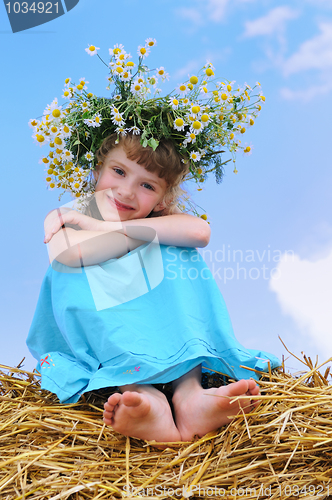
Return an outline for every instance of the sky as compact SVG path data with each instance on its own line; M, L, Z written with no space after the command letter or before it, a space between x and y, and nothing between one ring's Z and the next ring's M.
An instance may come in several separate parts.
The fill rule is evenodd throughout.
M106 83L107 70L96 57L89 57L84 49L92 44L100 48L100 55L107 59L109 48L120 42L133 55L149 36L157 39L157 44L146 63L151 67L164 66L170 77L166 87L167 93L211 60L218 78L253 85L259 80L266 99L262 112L246 138L253 146L251 156L238 155L236 175L226 167L224 181L218 186L212 177L201 192L192 191L194 201L206 210L211 226L211 242L201 252L210 268L226 301L236 336L245 347L265 350L285 359L286 369L293 372L301 367L301 363L289 355L282 343L300 359L302 351L314 361L325 362L332 356L332 225L331 194L332 188L331 145L332 49L332 4L330 0L164 0L141 2L137 0L80 0L78 5L64 15L43 25L12 34L4 4L0 4L1 70L1 153L4 212L2 217L1 272L1 364L15 366L25 357L24 367L31 371L36 364L25 344L42 281L49 264L47 249L43 242L43 220L50 210L71 199L68 194L59 202L57 192L47 190L40 158L46 151L34 143L28 121L41 115L46 105L56 97L61 98L65 78L87 78L90 92L107 96Z

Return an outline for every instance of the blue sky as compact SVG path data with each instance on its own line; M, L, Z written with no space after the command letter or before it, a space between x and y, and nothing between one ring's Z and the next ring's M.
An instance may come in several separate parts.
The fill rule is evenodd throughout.
M301 351L323 362L332 355L332 321L331 294L332 290L331 131L332 61L332 3L328 0L198 0L184 1L166 0L152 1L124 0L120 3L108 0L80 0L79 4L65 15L46 24L20 33L12 34L4 5L0 6L0 34L2 41L1 115L3 203L1 261L1 363L14 366L26 355L25 367L32 370L35 362L25 346L25 341L34 312L42 280L48 266L48 253L43 241L43 220L48 211L59 205L57 192L47 191L39 158L45 151L34 144L28 124L29 119L41 115L47 103L61 96L65 78L87 78L90 90L98 95L107 95L105 68L96 57L89 57L84 50L90 43L100 47L100 54L107 59L109 47L121 42L132 55L147 37L157 38L157 45L147 60L149 67L164 66L172 77L165 88L168 92L209 60L213 63L217 77L253 85L260 80L267 102L246 139L255 145L251 157L238 156L236 176L229 168L221 185L216 185L212 178L203 191L194 195L195 201L206 209L211 223L212 235L210 244L202 253L215 276L229 309L236 336L247 347L264 349L280 356L287 354L278 338L279 334L290 350L301 356ZM285 363L289 369L300 366L293 359ZM61 202L71 201L68 194Z

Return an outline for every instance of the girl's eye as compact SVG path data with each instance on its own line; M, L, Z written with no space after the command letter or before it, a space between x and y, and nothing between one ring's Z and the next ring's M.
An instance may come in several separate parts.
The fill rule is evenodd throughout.
M153 186L149 185L151 184L145 183L144 182L143 186L150 190L153 190L154 192L154 190Z
M114 168L114 171L120 175L122 175L125 173L119 168Z

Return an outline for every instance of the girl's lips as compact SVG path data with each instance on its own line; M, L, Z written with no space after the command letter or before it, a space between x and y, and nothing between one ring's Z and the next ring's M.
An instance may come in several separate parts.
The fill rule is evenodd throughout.
M108 196L107 197L110 201L113 206L114 206L119 210L125 211L129 210L133 210L133 208L127 205L122 204L115 199L115 198L113 199Z

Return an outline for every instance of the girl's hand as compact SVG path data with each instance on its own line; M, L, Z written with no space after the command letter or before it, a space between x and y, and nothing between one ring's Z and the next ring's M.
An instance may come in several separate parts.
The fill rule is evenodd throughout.
M85 230L94 231L102 231L106 230L105 221L101 221L88 216L82 214L74 210L66 208L59 208L49 213L46 218L44 224L45 234L44 243L48 243L54 235L60 230L62 225L67 223L70 224L79 225L81 229Z

